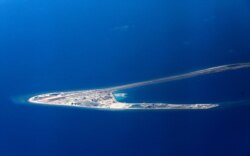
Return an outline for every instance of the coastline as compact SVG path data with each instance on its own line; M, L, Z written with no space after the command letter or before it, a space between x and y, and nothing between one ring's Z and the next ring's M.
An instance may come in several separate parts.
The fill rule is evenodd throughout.
M101 89L83 90L75 91L59 92L55 92L37 95L29 98L28 103L53 105L70 106L87 108L104 109L120 110L143 109L177 109L211 109L220 106L216 103L208 103L182 104L160 103L134 103L120 102L115 96L115 92L127 89L139 87L156 84L174 81L191 78L204 75L219 73L228 71L232 71L246 68L250 68L250 63L238 63L234 64L231 64L218 66L190 72L182 74L176 75L145 81L123 85L118 86L114 87L110 87ZM125 96L121 92L120 95Z
M38 104L49 105L73 107L78 107L92 109L116 110L167 110L171 110L176 109L174 110L187 109L197 110L200 109L209 109L214 108L220 106L217 104L179 104L159 103L133 103L119 102L116 98L114 94L116 93L113 93L120 90L112 89L99 89L97 90L92 90L64 92L56 92L38 95L30 98L28 100L29 103ZM81 105L69 103L64 101L62 102L48 102L37 101L36 98L39 97L46 98L48 101L48 98L53 100L55 99L69 97L73 95L76 96L78 94L85 94L85 92L89 93L98 94L98 92L102 92L107 93L104 96L110 95L108 100L114 101L112 103L108 102L103 104L103 103L95 105L87 103L79 104ZM60 95L63 94L65 95Z

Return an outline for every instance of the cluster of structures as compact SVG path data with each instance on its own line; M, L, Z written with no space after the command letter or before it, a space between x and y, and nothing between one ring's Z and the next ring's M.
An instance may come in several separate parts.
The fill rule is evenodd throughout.
M110 90L86 90L88 91L68 92L64 92L52 93L44 94L33 97L29 99L29 102L33 103L48 104L60 105L73 106L77 106L90 108L94 108L121 109L125 109L130 107L131 105L123 103L117 101Z

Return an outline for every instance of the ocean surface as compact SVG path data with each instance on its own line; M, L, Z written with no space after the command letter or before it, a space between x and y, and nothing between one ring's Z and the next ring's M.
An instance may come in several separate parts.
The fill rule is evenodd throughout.
M250 62L250 0L212 0L206 1L194 0L49 0L0 0L0 156L153 156L250 156L250 69L246 69L221 73L144 87L120 91L127 94L126 98L120 100L128 102L204 103L221 103L224 107L208 110L124 111L91 110L67 107L50 106L30 104L23 102L27 97L46 92L102 88L190 72L191 71L231 63Z

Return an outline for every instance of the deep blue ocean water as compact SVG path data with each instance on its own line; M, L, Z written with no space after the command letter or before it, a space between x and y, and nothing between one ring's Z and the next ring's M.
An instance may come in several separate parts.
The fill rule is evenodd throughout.
M97 156L101 155L114 156L209 156L225 155L230 156L250 156L250 79L250 69L204 76L190 79L122 91L127 93L128 97L123 101L132 102L208 103L221 102L225 107L210 110L134 111L106 111L26 104L17 101L27 96L44 92L108 87L188 72L213 66L241 62L250 62L250 2L246 0L211 0L207 1L195 0L102 0L0 0L0 156L59 156L68 155Z

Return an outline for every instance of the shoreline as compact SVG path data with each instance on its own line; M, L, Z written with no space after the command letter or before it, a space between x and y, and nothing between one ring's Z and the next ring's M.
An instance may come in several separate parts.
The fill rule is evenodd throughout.
M27 102L35 104L50 105L58 106L77 107L92 109L113 110L176 110L193 109L191 110L209 109L214 108L220 106L217 104L180 104L160 103L133 103L119 102L115 96L115 92L120 90L112 89L98 89L96 90L72 91L66 92L54 92L45 94L41 94L36 96L34 96L28 99ZM79 104L74 104L66 102L65 101L57 103L59 101L55 102L48 102L37 101L36 98L45 98L47 101L48 99L53 100L73 96L80 96L77 94L84 94L85 92L94 94L98 94L98 92L103 92L106 94L103 96L107 96L108 93L110 96L109 100L113 101L113 103L101 104L94 105L88 104L89 100L87 103L78 105Z
M250 68L250 63L235 63L237 64L232 64L217 66L195 71L182 74L176 75L145 81L123 85L118 86L99 89L81 90L77 91L57 92L47 93L34 96L29 98L28 103L53 105L70 106L88 108L102 109L119 110L124 110L153 109L157 110L159 109L163 110L172 109L210 109L221 106L216 103L208 103L182 104L160 103L135 103L119 102L115 96L114 92L122 90L151 85L168 82L180 80L206 75L224 72L229 71L233 71L246 68Z

